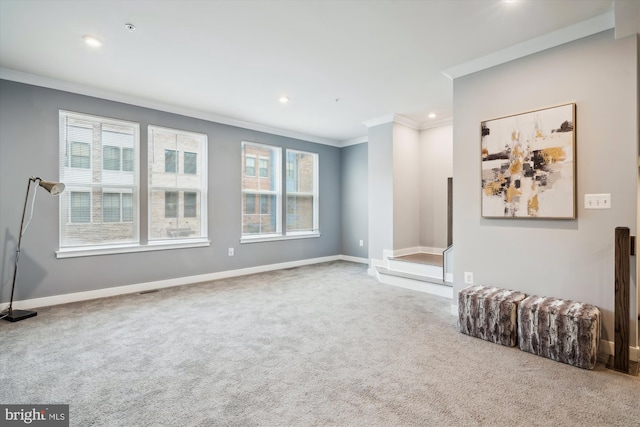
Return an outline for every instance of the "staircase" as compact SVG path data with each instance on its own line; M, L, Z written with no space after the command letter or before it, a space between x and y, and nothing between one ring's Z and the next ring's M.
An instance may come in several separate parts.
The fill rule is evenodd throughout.
M376 276L381 283L392 285L449 298L453 298L453 293L452 282L443 280L444 275L443 268L443 256L440 254L418 253L395 257L390 257L386 259L386 266L376 266ZM452 280L451 276L446 278Z

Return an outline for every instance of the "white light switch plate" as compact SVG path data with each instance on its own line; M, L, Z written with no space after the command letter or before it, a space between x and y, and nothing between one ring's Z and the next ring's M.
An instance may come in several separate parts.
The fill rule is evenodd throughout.
M585 194L584 199L584 209L611 209L611 196L610 192L605 194Z

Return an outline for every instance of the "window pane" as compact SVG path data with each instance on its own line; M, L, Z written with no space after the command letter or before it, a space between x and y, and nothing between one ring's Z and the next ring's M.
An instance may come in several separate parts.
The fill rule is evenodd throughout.
M149 126L148 138L149 204L150 218L148 235L150 240L160 240L194 238L207 238L207 135L185 131L154 126Z
M103 208L103 222L120 222L120 215L121 211L120 200L120 193L103 193L103 200L102 204Z
M138 232L139 218L133 216L137 210L139 177L133 164L139 144L139 125L136 123L64 111L60 110L59 115L60 134L59 147L59 180L65 183L67 190L60 195L60 249L88 246L101 246L124 243L137 243L139 239ZM122 174L125 154L130 159L131 173ZM125 212L123 194L128 194L126 201L128 204ZM127 214L127 223L122 221Z
M197 217L197 193L193 192L184 192L184 218L193 218Z
M133 195L130 193L122 193L122 222L129 222L133 221Z
M90 223L90 192L70 192L70 218L72 223Z
M286 154L287 162L287 166L286 189L287 193L286 202L286 230L294 232L303 231L312 231L317 230L318 226L317 211L318 213L317 200L317 187L316 183L317 175L317 154L288 150Z
M244 169L242 179L242 190L244 195L242 223L242 234L281 234L281 162L282 148L261 144L242 142L242 156Z
M178 192L169 191L165 191L165 198L164 202L165 210L165 215L164 213L165 218L177 218L178 208Z
M245 175L248 176L255 176L255 157L246 157L245 160Z
M90 146L88 143L78 142L71 142L71 167L78 168L90 168Z
M107 170L120 171L120 148L118 147L104 145L103 148L103 169Z
M313 215L314 211L313 200L313 196L295 196L287 195L287 231L310 231L314 229L314 220Z
M177 171L177 154L175 150L173 150L165 149L165 172L170 173L176 173Z
M123 148L122 151L122 170L124 171L133 172L134 170L134 150L131 148Z
M263 214L268 214L270 211L270 201L271 197L268 195L264 195L264 194L260 196L260 213Z
M248 214L255 214L256 212L256 208L255 203L256 195L254 194L246 194L245 197L245 213Z
M197 153L188 152L184 152L184 173L187 174L196 174L197 172Z
M260 167L260 177L268 177L268 159L262 158L261 157L259 161Z

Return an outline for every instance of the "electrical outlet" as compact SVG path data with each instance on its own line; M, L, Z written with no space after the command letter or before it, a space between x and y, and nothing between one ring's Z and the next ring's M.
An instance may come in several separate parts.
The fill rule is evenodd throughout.
M234 248L228 248L228 256L234 256Z
M359 240L359 246L362 246L360 247L364 246L364 241L363 240Z
M473 273L471 272L464 272L464 280L465 284L473 285Z

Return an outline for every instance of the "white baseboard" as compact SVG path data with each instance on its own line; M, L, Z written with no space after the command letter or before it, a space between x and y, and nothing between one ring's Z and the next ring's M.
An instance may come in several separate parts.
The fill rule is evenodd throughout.
M359 258L337 255L282 263L259 266L234 270L170 279L88 291L17 301L13 301L13 308L18 309L30 309L89 300L152 290L216 280L296 267L340 260L366 263L368 261ZM6 303L1 305L0 310L6 309L10 304Z
M340 260L352 262L357 263L368 264L370 259L366 258L354 257L352 256L340 255L339 258Z
M608 361L609 357L615 355L615 343L610 341L600 340L598 351L598 361L605 363ZM629 346L629 359L636 362L640 360L640 347L635 347ZM450 305L451 315L456 316L458 315L458 305Z
M607 362L610 356L615 355L615 343L610 341L601 340L599 346L598 357L599 361L603 362ZM633 347L629 346L629 361L640 362L640 347Z

